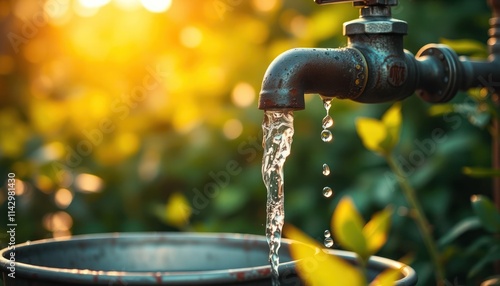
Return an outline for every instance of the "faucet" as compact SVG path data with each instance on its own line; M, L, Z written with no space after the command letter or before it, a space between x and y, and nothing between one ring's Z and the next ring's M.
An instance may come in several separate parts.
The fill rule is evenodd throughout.
M314 0L318 4L324 4L346 2L353 2L353 6L360 8L360 18L344 23L344 34L348 39L347 46L342 48L298 48L287 51L277 57L268 67L263 80L259 101L259 110L300 110L305 108L304 94L317 93L323 98L349 99L363 103L379 103L404 99L415 93L425 101L433 103L449 102L460 90L466 90L476 87L486 87L496 94L500 94L500 87L490 83L500 82L500 0L487 0L493 11L493 16L490 20L491 28L489 32L490 38L488 42L490 56L485 60L472 60L466 57L460 57L448 46L441 44L429 44L421 48L415 56L403 48L403 36L407 35L408 27L407 22L391 18L391 7L398 5L398 0Z
M484 60L473 60L463 56L459 56L448 46L441 44L428 44L421 48L415 56L403 48L403 36L407 35L408 27L406 22L392 18L391 7L398 5L398 0L314 0L318 4L353 2L354 7L360 7L360 18L344 23L344 35L348 37L347 46L342 48L298 48L287 51L278 56L269 66L263 80L258 107L263 110L286 111L301 110L305 108L304 94L309 93L317 93L324 99L339 98L364 103L379 103L400 100L416 94L425 101L432 103L442 103L451 100L459 90L466 90L476 87L487 88L496 107L500 109L500 0L486 0L492 10L488 41L489 57ZM492 123L494 135L492 139L492 167L500 170L500 119L493 118ZM493 195L496 207L500 209L500 177L493 177ZM500 261L495 263L496 273L500 272Z

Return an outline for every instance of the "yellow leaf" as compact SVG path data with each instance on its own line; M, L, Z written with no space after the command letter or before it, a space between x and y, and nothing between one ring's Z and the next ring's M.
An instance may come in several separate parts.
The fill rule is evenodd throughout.
M390 218L392 213L392 209L388 208L375 214L363 229L363 233L367 241L368 250L371 255L375 254L385 243L387 240L387 235L389 230L390 222Z
M335 256L328 254L320 249L323 247L317 242L303 233L298 229L289 225L285 225L284 232L287 237L299 243L293 243L290 247L291 254L294 260L299 260L297 263L297 270L300 277L307 285L318 286L346 286L344 285L357 286L366 285L365 279L359 270L347 262ZM317 251L311 251L311 249L317 249Z
M388 127L398 127L400 126L402 121L401 110L401 104L402 103L398 102L394 104L393 104L385 113L382 118L383 123Z
M377 276L369 285L372 286L391 286L396 285L395 282L400 279L401 275L401 271L398 269L389 268L384 271Z
M188 223L192 211L187 199L183 194L179 192L174 192L170 197L165 207L165 221L170 225L175 226L180 228L184 226Z
M401 103L397 102L383 115L382 120L387 129L388 137L385 143L387 144L386 149L391 149L395 147L399 141L401 125L402 121L401 108Z
M401 268L390 268L385 270L376 277L375 278L369 285L372 286L393 286L397 280L401 279L401 276L406 266L402 266ZM404 264L409 265L413 259L411 255L399 259L401 260L398 261Z
M336 240L345 248L356 253L366 262L370 255L368 250L366 238L363 233L364 222L361 216L356 209L352 200L348 197L344 197L339 203L332 217L331 226Z
M356 128L359 135L365 147L369 150L384 154L388 153L389 150L385 150L382 145L387 136L387 130L384 124L380 121L375 119L369 118L359 118L356 122Z

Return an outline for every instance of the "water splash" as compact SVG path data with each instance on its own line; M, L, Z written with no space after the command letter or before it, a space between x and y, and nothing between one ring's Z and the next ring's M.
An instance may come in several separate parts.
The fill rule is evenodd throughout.
M279 259L278 252L281 242L281 234L284 221L284 177L283 168L286 158L290 153L294 130L293 125L293 112L289 111L266 111L262 127L263 129L263 140L264 154L262 162L262 172L263 180L267 190L267 203L266 208L267 212L266 229L266 237L270 248L269 259L271 265L273 285L279 285L279 271L278 273Z

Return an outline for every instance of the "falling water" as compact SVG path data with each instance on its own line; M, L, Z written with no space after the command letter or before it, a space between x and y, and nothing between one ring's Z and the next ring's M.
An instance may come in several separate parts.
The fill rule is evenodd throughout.
M329 115L329 111L331 106L331 99L324 99L323 101L326 112L326 116L324 117L322 121L322 125L323 129L321 133L321 139L325 142L332 142L333 140L333 136L331 132L331 131L327 129L330 128L334 126L334 122L333 118Z
M325 236L324 243L325 247L329 248L333 246L334 242L332 238L331 239L331 234L329 230L325 230L324 235Z
M278 271L279 261L278 251L280 247L282 229L284 222L284 177L283 168L286 158L290 153L294 130L293 125L293 112L289 111L282 112L274 111L266 111L263 123L263 140L264 154L262 164L262 176L267 189L267 210L266 235L270 250L269 255L269 260L271 264L273 285L279 285L279 275Z
M323 129L321 133L321 137L322 141L327 142L332 142L333 138L332 132L328 129L334 127L334 121L332 117L331 117L329 113L331 106L331 99L324 99L323 101L324 107L326 111L326 115L322 121L322 125ZM332 238L329 230L325 230L324 235L324 243L325 247L329 248L333 246L334 242ZM322 191L324 198L329 198L333 195L333 191L331 187L325 186ZM330 168L328 164L324 163L323 165L322 174L325 176L329 176L331 172Z

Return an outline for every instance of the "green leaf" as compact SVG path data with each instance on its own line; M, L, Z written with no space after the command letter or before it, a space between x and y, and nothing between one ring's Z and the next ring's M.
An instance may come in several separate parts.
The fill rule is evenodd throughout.
M446 245L456 239L464 233L470 230L472 230L481 227L481 221L476 217L468 217L458 223L444 236L439 239L438 244L438 245L442 246Z
M331 226L336 240L345 248L356 253L361 258L365 261L367 261L370 255L366 239L363 232L364 221L359 213L356 209L352 200L348 197L344 197L339 203L332 217Z
M474 211L481 221L483 226L489 231L493 233L500 233L500 214L491 200L484 196L480 195L474 195L471 199Z
M496 177L500 176L500 169L480 168L464 167L463 169L463 173L469 176L478 178L491 177Z
M305 281L306 285L323 286L342 286L347 285L362 286L366 285L366 280L359 270L345 261L333 255L330 255L321 250L322 246L312 238L310 238L298 229L287 224L284 228L284 234L291 239L300 243L292 243L290 247L291 255L294 260L298 260L297 265L297 270L301 279ZM311 251L311 249L317 249L318 251ZM338 279L335 277L342 277L342 279Z
M482 269L489 263L500 260L500 248L496 245L495 245L487 252L485 256L484 256L475 264L472 267L468 274L468 277L471 278L477 275L480 271Z
M375 214L363 229L363 233L365 238L367 242L368 250L371 256L374 254L386 243L391 220L392 208L389 207Z

